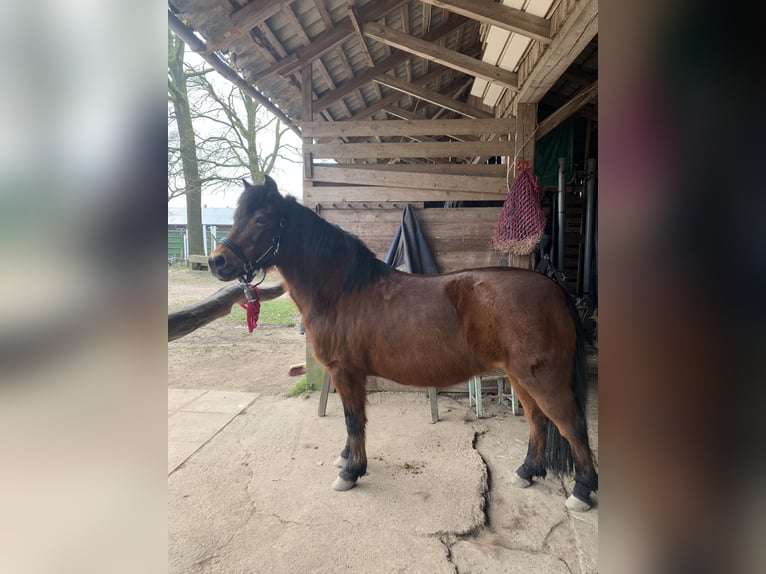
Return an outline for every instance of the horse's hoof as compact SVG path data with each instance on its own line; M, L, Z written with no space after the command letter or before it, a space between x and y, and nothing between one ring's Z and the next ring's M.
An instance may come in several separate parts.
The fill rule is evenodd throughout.
M341 456L340 456L335 460L334 465L337 468L345 468L347 464L348 461L349 460Z
M334 481L332 486L334 490L339 491L345 491L349 490L355 486L355 482L345 480L338 476Z
M511 484L519 488L526 488L531 485L531 481L525 479L516 473L513 473L511 480Z
M591 509L592 505L578 498L571 494L567 499L565 504L568 509L572 511L579 512L585 512Z

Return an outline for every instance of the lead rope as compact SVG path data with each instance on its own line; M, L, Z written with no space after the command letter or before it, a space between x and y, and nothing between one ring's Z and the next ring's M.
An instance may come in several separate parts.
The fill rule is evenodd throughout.
M260 310L260 292L257 286L252 286L245 284L244 291L247 300L246 304L239 303L241 307L246 310L246 315L248 330L250 334L257 326Z
M240 303L240 307L246 310L246 319L249 333L252 333L257 326L261 306L260 301L260 291L258 287L265 279L266 274L264 269L262 278L256 284L249 284L242 276L239 280L244 292L246 299L246 304Z

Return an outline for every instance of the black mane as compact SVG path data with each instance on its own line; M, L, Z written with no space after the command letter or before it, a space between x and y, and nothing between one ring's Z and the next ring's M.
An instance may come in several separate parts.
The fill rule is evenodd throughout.
M342 287L343 292L348 293L361 289L391 274L392 269L382 261L376 258L375 254L357 237L335 225L326 221L310 209L297 203L294 197L289 196L284 199L286 210L283 215L287 221L287 226L294 230L291 237L298 242L298 250L308 265L316 265L320 267L336 267L345 261L345 271Z

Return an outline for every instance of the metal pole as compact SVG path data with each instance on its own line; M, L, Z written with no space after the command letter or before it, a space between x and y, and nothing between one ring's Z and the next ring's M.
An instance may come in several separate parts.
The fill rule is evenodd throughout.
M558 220L557 233L556 265L560 272L564 272L564 262L566 209L565 202L565 184L566 158L561 157L559 160L558 185L557 202L557 222Z
M595 202L596 158L589 158L588 163L586 195L585 232L583 282L583 292L584 296L590 295L593 245L594 241L594 235L593 231L595 211Z

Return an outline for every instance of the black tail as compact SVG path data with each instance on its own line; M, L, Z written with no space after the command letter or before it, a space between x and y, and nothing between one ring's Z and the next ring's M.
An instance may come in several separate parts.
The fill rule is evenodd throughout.
M576 402L585 423L584 415L587 392L587 382L586 373L584 335L581 320L573 296L564 289L568 307L575 325L576 333L576 343L572 386ZM570 444L559 432L558 428L554 425L552 421L548 420L547 425L547 437L545 457L547 469L557 476L572 474L574 470L574 462Z

